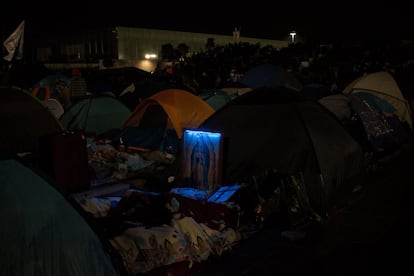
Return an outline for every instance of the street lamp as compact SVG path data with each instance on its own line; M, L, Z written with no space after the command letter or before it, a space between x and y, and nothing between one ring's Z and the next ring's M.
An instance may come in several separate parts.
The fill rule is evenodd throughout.
M295 37L297 33L295 31L291 31L293 32L290 32L291 40L292 43L295 43Z

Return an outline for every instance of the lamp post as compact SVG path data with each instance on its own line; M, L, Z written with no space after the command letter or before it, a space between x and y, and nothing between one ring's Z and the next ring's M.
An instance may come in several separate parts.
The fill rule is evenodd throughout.
M290 32L291 42L294 43L295 43L295 37L297 33L295 31L291 31L293 32Z

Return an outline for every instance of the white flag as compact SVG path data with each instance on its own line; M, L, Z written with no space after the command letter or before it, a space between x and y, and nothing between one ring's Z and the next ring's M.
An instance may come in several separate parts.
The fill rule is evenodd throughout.
M3 42L3 44L9 53L4 57L5 60L10 61L12 60L15 55L16 50L18 50L18 57L16 58L22 58L23 47L24 37L24 33L25 21L23 20L13 33Z

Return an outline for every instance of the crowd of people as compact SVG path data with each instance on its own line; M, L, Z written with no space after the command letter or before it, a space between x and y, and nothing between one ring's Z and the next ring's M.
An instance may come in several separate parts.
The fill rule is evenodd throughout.
M278 49L271 46L254 45L246 43L238 44L219 45L208 48L203 52L196 53L178 61L173 61L173 65L156 70L155 73L158 77L169 80L171 85L182 86L197 94L201 89L207 89L229 87L240 85L240 81L248 70L259 64L268 63L280 66L295 76L304 85L314 83L325 85L333 93L341 93L344 88L355 79L365 74L380 71L387 71L392 73L411 106L413 105L413 96L414 86L412 80L414 76L414 45L361 45L345 46L337 45L311 46L304 44L292 44L286 48Z

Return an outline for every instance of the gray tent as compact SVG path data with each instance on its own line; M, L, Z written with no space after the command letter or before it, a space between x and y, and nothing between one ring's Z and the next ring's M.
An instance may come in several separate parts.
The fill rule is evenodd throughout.
M332 114L315 101L306 100L293 90L282 87L273 88L259 88L241 95L218 110L207 119L200 127L202 129L222 132L225 140L225 148L223 152L223 182L229 184L244 181L250 177L259 175L268 170L276 170L285 174L292 174L303 172L310 197L317 209L324 205L324 201L332 202L335 195L348 181L362 172L363 166L363 151L359 144L348 133Z
M343 94L334 94L318 99L318 102L324 106L331 112L341 121L343 121L349 119L351 115L351 109L350 102L351 102L349 97Z

